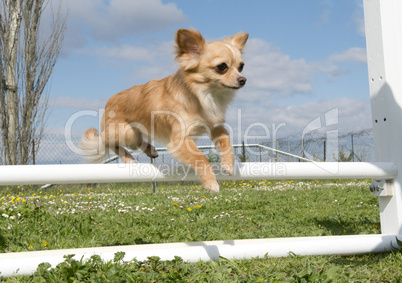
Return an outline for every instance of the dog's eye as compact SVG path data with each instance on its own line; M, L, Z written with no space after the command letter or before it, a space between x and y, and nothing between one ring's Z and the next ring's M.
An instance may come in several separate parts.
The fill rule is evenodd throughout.
M226 63L222 63L216 66L216 68L217 72L220 73L225 73L228 69L228 67Z
M238 70L240 72L242 72L244 67L244 63L240 63Z

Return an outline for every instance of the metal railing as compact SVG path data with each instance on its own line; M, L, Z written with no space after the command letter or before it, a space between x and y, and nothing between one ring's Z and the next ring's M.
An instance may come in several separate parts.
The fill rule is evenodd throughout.
M298 159L301 161L311 162L315 160L313 160L300 156L286 152L273 148L259 144L235 144L234 143L233 148L235 148L256 147L270 151L281 154L285 156L286 156ZM115 155L103 161L104 164L109 163L119 159L119 156ZM215 145L210 145L208 146L197 146L197 148L201 150L210 149L215 149ZM168 149L164 147L156 148L157 153L158 152L163 152L168 151ZM137 151L130 150L127 150L131 153L133 153Z

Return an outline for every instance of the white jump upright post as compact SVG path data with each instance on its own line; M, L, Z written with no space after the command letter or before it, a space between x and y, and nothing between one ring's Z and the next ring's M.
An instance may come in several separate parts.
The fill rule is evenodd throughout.
M386 161L395 163L400 170L402 166L402 0L364 0L364 11L370 93L376 162ZM382 234L402 235L402 175L400 174L393 180L385 183L385 185L380 187L378 192Z

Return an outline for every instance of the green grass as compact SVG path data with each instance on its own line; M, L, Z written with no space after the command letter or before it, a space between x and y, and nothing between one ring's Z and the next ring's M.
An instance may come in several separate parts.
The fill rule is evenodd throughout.
M159 184L156 195L152 193L149 185L124 184L89 186L57 186L41 191L33 186L0 188L0 252L18 252L23 251L138 244L238 239L359 234L379 234L380 230L378 199L369 192L369 181L332 181L246 182L223 182L219 194L206 193L199 185L188 184ZM193 281L268 282L278 280L302 281L331 280L342 281L381 280L402 281L401 252L394 253L347 257L332 256L326 257L301 257L296 255L286 258L267 258L248 260L222 260L218 262L201 262L193 264L183 262L180 258L167 262L152 258L145 262L122 262L118 253L115 262L102 262L97 256L86 262L78 261L68 258L56 268L49 268L45 265L41 266L34 275L7 279L21 282L37 280L58 281L73 278L83 281L134 281L145 282L165 280L175 282L180 278L185 282Z

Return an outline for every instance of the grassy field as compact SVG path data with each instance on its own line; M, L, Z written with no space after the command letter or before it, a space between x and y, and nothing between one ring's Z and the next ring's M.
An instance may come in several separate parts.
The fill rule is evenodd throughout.
M0 188L0 252L13 252L70 248L157 243L279 237L314 236L358 234L380 234L378 199L369 192L369 181L298 181L276 182L268 181L254 182L222 182L220 194L209 194L196 184L158 184L157 193L153 194L150 184L128 184L73 186L56 186L43 190L33 186ZM301 257L296 254L286 258L257 258L250 260L228 260L223 258L218 262L185 263L181 258L165 262L153 257L144 262L136 261L122 262L122 253L116 253L114 262L103 262L96 256L85 262L66 257L66 261L53 269L43 263L33 276L6 278L2 280L13 282L70 282L77 281L146 282L156 281L185 282L222 282L323 281L402 281L402 260L401 252L358 256Z

